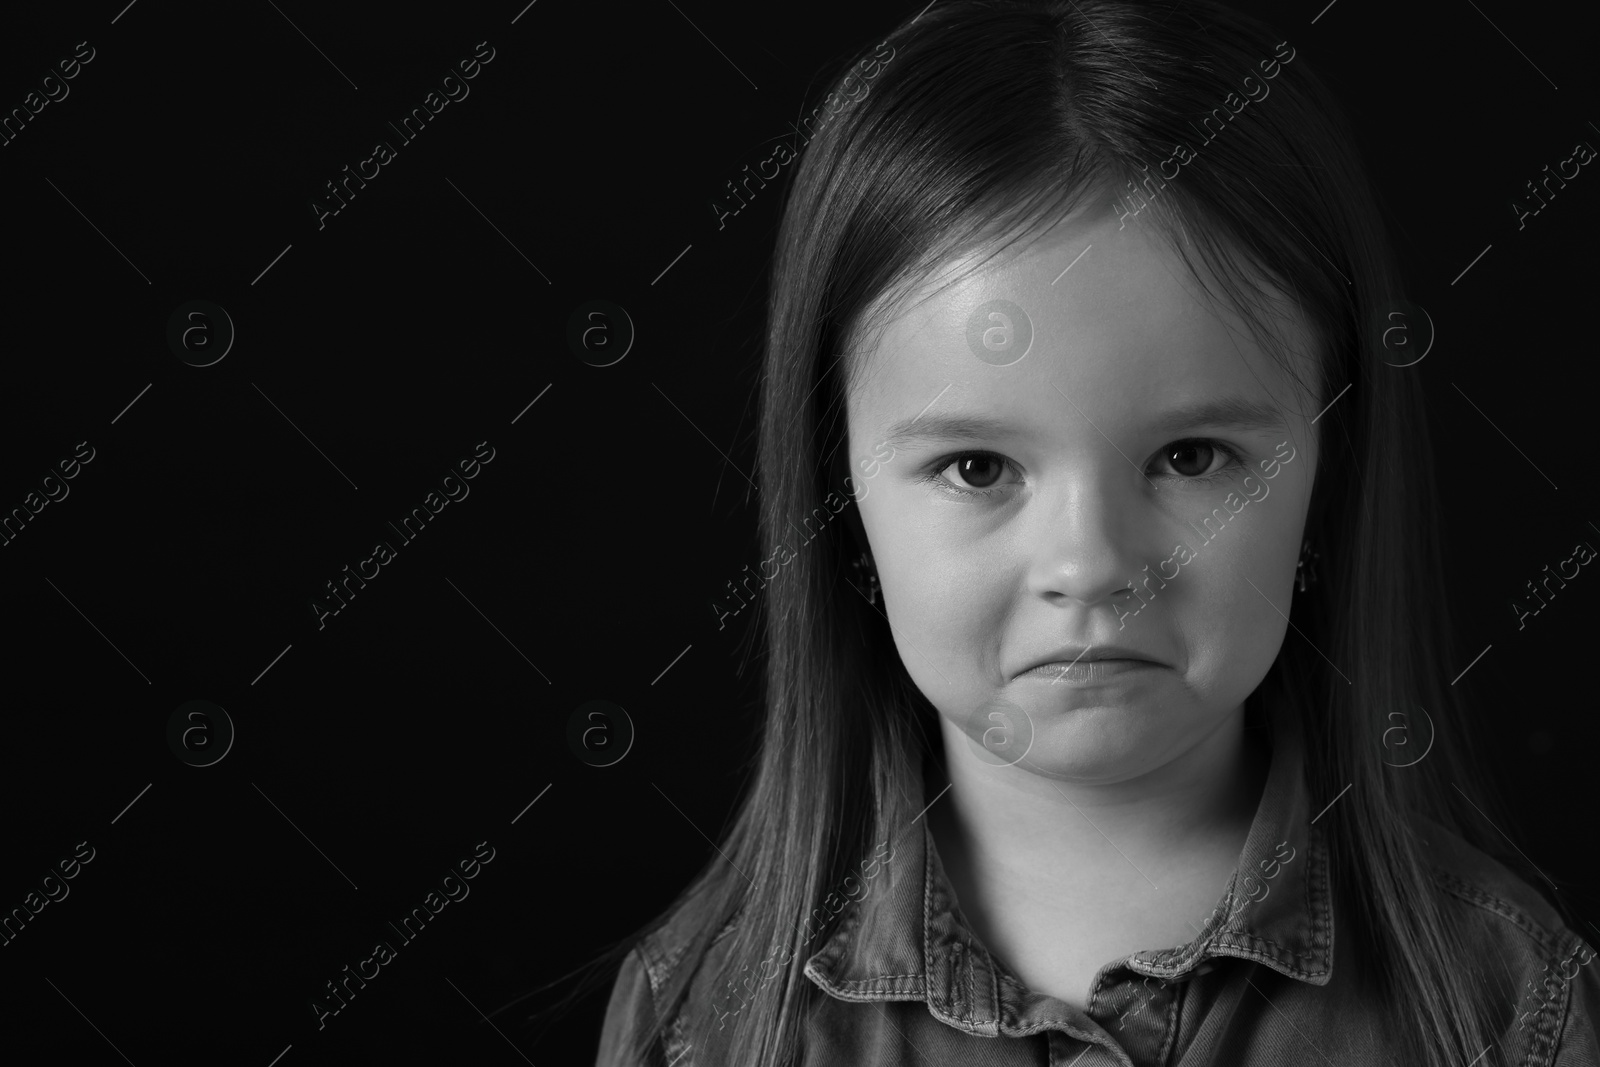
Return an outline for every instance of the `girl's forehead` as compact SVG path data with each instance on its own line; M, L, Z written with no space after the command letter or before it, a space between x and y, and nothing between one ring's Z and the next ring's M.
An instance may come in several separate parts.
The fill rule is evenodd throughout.
M1258 277L1255 315L1272 333L1264 339L1221 295L1222 289L1193 253L1186 259L1150 225L1123 224L1109 208L1105 214L1062 225L998 257L983 248L951 258L913 286L885 295L870 309L852 353L850 409L897 409L935 383L962 383L993 399L1069 389L1094 401L1148 401L1165 394L1189 396L1223 387L1235 392L1247 385L1286 404L1299 403L1293 378L1266 347L1278 346L1305 383L1316 381L1313 337L1294 300Z

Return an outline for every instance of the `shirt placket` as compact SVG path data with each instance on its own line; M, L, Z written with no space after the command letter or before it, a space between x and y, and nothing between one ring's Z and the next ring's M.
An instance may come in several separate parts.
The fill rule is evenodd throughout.
M1136 1067L1157 1067L1164 1062L1173 1041L1178 1016L1174 1009L1179 991L1179 983L1173 979L1144 976L1124 967L1118 967L1102 977L1091 999L1089 1014L1121 1047Z

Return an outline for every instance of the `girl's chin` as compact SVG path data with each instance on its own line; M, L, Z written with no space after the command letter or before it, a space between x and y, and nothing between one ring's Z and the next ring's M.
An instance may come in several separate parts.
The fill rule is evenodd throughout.
M1120 723L1064 722L1040 723L1026 752L1013 762L1010 769L1047 779L1085 784L1110 784L1131 780L1151 772L1175 756L1182 738L1172 730L1146 720L1145 728L1129 729L1125 709L1112 709L1120 716Z
M1017 769L1046 777L1068 780L1097 781L1122 778L1143 772L1151 761L1152 750L1148 740L1141 742L1130 737L1082 739L1036 737L1034 745L1016 764Z

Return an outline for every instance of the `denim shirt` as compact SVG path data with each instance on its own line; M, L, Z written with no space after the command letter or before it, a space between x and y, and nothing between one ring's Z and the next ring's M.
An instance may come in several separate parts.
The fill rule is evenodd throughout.
M908 826L909 811L891 824L903 827L893 851L803 969L821 993L805 1024L804 1066L871 1064L875 1067L1103 1067L1322 1065L1369 1067L1397 1063L1388 1007L1360 977L1358 938L1350 935L1330 882L1328 837L1316 823L1331 814L1311 809L1301 772L1301 743L1295 726L1279 721L1266 786L1234 876L1214 911L1190 943L1111 960L1097 972L1085 1011L1026 987L971 933L942 866L925 818ZM1497 1050L1471 1066L1600 1067L1600 986L1590 946L1568 929L1544 899L1499 863L1430 822L1423 836L1443 908L1479 959L1502 961L1510 974L1494 1027ZM713 984L730 946L724 927L691 985L688 999L646 1061L655 1067L725 1067L725 1044L739 1000ZM608 1006L596 1067L623 1067L633 1034L649 1026L656 996L677 963L683 939L671 925L642 940L625 959ZM771 985L752 993L776 999Z

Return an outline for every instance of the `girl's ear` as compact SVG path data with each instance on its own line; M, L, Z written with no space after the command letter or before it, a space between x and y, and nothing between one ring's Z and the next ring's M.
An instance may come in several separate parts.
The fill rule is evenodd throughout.
M870 552L870 547L860 512L860 503L857 494L861 487L854 477L847 451L847 442L842 442L835 450L830 475L833 486L846 497L846 504L842 512L849 531L849 541L841 546L850 559L858 558L862 552Z
M852 559L865 552L870 552L870 547L860 512L860 504L851 494L845 508L846 521L850 531L851 541L854 547L850 551Z

